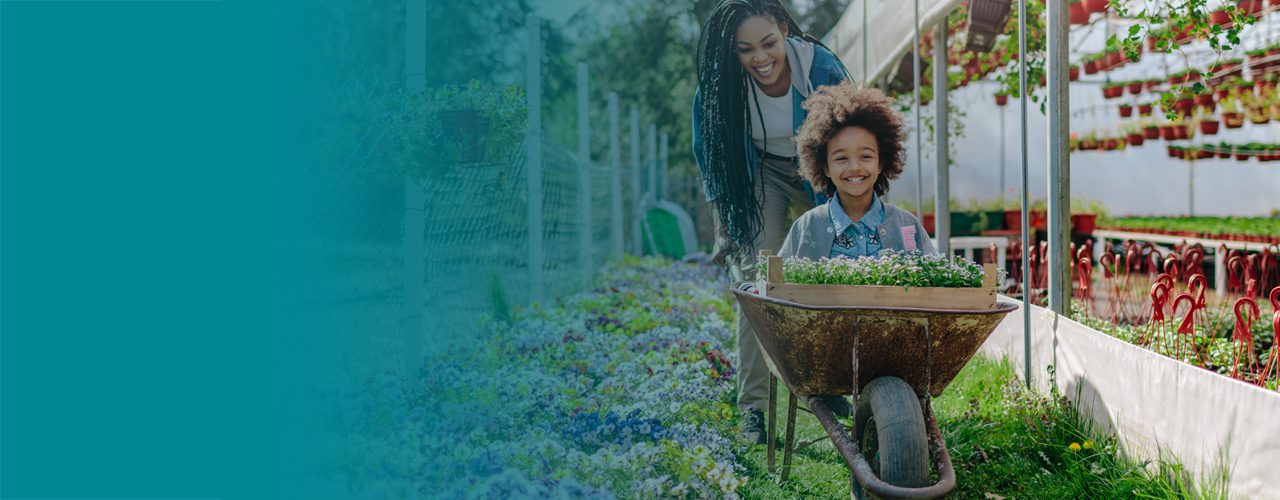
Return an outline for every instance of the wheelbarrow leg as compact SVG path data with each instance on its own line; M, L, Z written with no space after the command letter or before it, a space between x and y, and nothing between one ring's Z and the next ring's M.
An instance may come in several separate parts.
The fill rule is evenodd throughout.
M784 482L788 479L791 467L791 463L794 444L797 404L797 398L795 394L789 391L788 398L788 417L784 447L783 466L781 481Z
M776 423L777 389L777 379L770 373L769 384L768 417L766 434L767 444L767 455L768 473L773 474L776 472L775 467L775 453L777 432Z

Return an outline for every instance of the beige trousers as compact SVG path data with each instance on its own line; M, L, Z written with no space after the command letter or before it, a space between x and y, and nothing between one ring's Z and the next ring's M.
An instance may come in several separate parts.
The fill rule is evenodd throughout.
M734 282L756 280L755 266L759 250L779 251L794 218L813 207L813 202L806 192L795 161L764 157L761 161L760 171L756 178L755 190L762 207L762 230L753 241L755 249L749 257L730 265L730 273ZM745 412L750 408L762 411L767 410L769 372L762 349L751 326L735 302L735 312L737 316L739 365L737 375L739 409Z

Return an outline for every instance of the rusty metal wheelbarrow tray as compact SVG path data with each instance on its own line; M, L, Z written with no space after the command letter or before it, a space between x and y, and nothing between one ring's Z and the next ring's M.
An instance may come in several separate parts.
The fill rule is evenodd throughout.
M735 290L742 310L752 325L757 337L779 377L794 392L805 395L853 394L853 343L857 332L858 373L856 379L864 385L879 376L895 376L907 382L920 395L938 396L975 353L1008 313L1016 309L1016 305L1001 302L991 309L967 310L852 306L811 306ZM931 349L925 349L925 333L930 337Z

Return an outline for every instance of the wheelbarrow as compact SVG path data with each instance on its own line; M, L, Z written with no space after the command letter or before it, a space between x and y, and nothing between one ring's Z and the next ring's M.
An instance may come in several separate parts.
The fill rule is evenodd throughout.
M931 407L931 399L941 393L1008 313L1018 309L1015 304L992 302L983 308L959 309L907 307L808 305L758 294L752 287L735 287L735 294L764 351L772 372L767 430L769 472L775 472L777 381L779 377L790 391L781 480L788 478L795 441L794 429L798 398L805 400L851 471L851 486L854 498L865 498L869 494L884 498L934 498L948 495L956 485L955 473ZM819 396L852 395L855 402L852 437ZM938 480L930 484L930 456L937 467ZM877 454L863 448L872 436L877 440Z

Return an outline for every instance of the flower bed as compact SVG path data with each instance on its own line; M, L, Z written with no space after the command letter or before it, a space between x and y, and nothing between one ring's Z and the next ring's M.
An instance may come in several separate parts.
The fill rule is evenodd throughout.
M1209 217L1121 217L1109 219L1100 223L1108 229L1124 231L1217 239L1250 241L1280 244L1280 219L1274 218Z
M724 294L726 284L716 268L654 260L635 261L607 270L597 289L519 314L512 324L492 323L469 346L426 359L420 378L412 383L389 375L370 381L348 399L332 420L333 454L325 464L332 490L363 496L520 497L734 497L745 480L745 468L736 461L729 430L736 422L732 399L736 355L725 347L732 343L731 310Z

